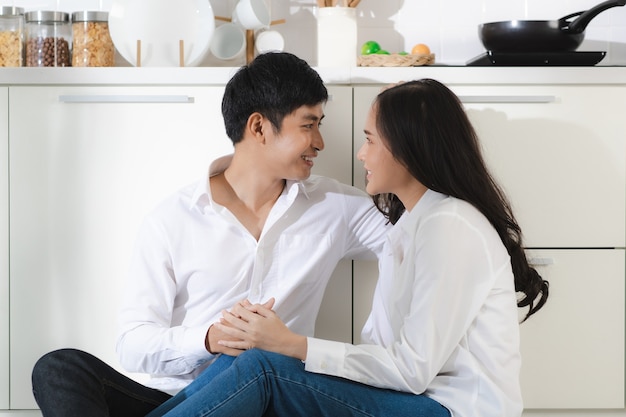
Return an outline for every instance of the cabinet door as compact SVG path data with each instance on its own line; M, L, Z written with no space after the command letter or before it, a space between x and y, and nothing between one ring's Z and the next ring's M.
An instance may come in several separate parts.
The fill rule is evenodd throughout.
M625 289L624 282L626 257L624 249L587 250L528 250L529 261L536 263L539 273L550 281L550 297L544 308L521 325L521 346L523 363L521 378L525 407L544 409L624 409L624 387Z
M10 89L10 246L11 313L10 340L10 355L11 409L37 408L31 393L30 377L33 365L41 355L56 348L76 347L94 354L115 367L118 362L114 352L118 301L138 226L145 214L163 198L183 186L202 177L213 157L232 152L232 144L225 134L220 111L223 88L125 87L16 87Z
M626 238L625 228L626 196L626 118L621 115L626 105L626 86L504 86L454 87L455 92L460 96L483 144L487 163L508 194L525 236L525 244L529 247L624 247Z
M521 325L521 347L522 359L521 382L525 409L624 409L624 377L625 300L624 277L625 253L624 249L575 250L528 250L528 258L536 263L540 274L550 281L550 298L545 307ZM377 274L375 264L358 263L355 267L354 313L355 317L355 342L360 343L360 331L369 313Z
M8 88L0 88L0 212L0 410L9 408L9 250L8 223L9 219L8 204Z
M112 365L117 364L114 348L118 297L138 225L145 214L164 196L203 175L213 157L232 152L230 140L225 137L220 108L223 88L117 88L20 87L11 89L11 206L15 214L11 219L11 295L12 299L11 346L11 408L35 408L29 388L32 365L43 353L56 348L72 346L89 351ZM351 111L352 89L348 87L333 88L325 112L334 114L324 122L325 148L316 161L314 172L351 183ZM315 331L322 337L351 341L351 263L345 260L337 268L325 296Z
M361 331L369 315L372 305L372 298L378 277L378 263L374 261L354 261L353 296L353 337L354 343L361 343ZM353 128L354 134L353 157L353 184L360 189L365 190L365 173L362 162L356 160L356 154L364 142L365 137L363 131L366 117L373 99L379 93L382 86L366 87L354 87L353 110Z
M482 143L487 164L507 193L524 234L526 247L624 247L626 239L626 185L626 119L620 115L626 106L626 87L609 86L451 86L463 102ZM362 129L366 111L380 87L356 87L355 92L355 129L359 147L361 142L358 134ZM355 175L355 182L363 183L362 174Z
M316 158L313 173L332 177L346 184L352 184L352 87L329 86L329 99L324 110L325 115L321 129L323 135L325 147ZM338 264L326 289L324 299L317 317L315 335L321 338L346 342L352 342L352 261L344 260Z

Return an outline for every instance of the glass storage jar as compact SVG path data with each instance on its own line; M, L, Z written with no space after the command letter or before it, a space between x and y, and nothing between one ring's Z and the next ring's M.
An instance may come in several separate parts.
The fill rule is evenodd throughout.
M71 28L69 14L64 12L52 11L34 11L25 13L26 41L26 66L33 67L62 67L71 66Z
M101 11L81 11L72 13L72 66L79 67L109 67L114 65L115 49L109 32L108 17L108 13Z
M24 49L23 51L24 33L24 8L4 6L0 8L0 67L19 67L23 65Z

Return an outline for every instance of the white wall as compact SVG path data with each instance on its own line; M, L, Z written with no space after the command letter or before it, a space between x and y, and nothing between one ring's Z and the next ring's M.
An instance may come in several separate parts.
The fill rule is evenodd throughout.
M535 0L362 0L358 7L358 45L370 39L377 40L386 49L392 52L411 49L415 43L427 43L436 55L437 63L451 65L462 64L485 51L479 39L477 26L481 23L504 20L554 20L574 12L589 9L603 0L561 0L557 1ZM270 6L273 20L286 19L287 23L274 26L286 39L285 49L302 57L312 65L316 65L316 45L315 0L266 0ZM592 20L587 28L584 42L578 50L585 51L607 51L607 55L600 65L626 65L626 7L616 7L602 13ZM114 0L4 0L3 5L23 7L27 10L59 10L71 12L81 10L108 10ZM235 0L210 0L215 15L229 17ZM231 61L219 61L208 54L201 65L212 66L237 66L244 63L243 58ZM173 7L178 3L172 0Z

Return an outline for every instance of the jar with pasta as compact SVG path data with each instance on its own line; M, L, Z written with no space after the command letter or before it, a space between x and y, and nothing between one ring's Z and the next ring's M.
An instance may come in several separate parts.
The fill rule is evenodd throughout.
M26 39L26 66L33 67L66 67L71 66L71 32L70 17L68 13L55 11L34 11L25 13Z
M19 67L23 65L23 57L24 53L23 48L24 12L23 8L4 6L0 8L0 67Z
M82 11L72 13L72 37L73 41L72 54L72 66L79 67L107 67L114 66L115 48L109 32L108 19L108 13L100 11Z

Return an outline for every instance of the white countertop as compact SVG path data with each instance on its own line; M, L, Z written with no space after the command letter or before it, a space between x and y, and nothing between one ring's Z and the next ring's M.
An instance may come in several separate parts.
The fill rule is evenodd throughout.
M327 84L344 84L348 85L369 84L383 84L420 78L433 78L448 84L518 84L522 85L543 84L626 84L626 67L601 66L591 67L487 67L441 66L434 65L417 67L394 67L315 68ZM236 67L189 67L185 68L129 67L95 68L23 68L0 68L0 85L178 85L223 85L228 81L237 69Z

